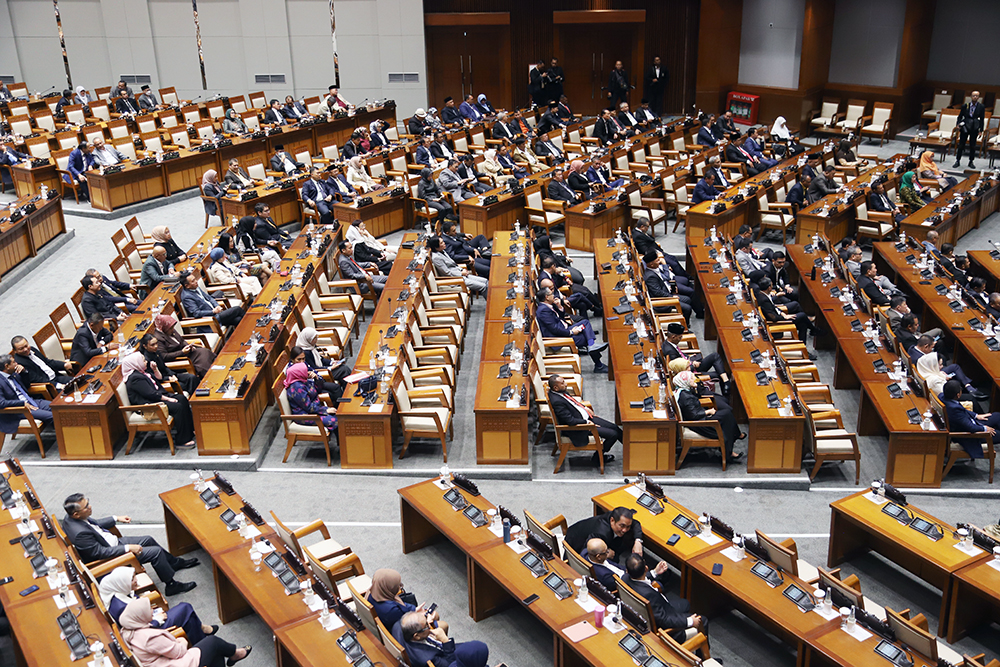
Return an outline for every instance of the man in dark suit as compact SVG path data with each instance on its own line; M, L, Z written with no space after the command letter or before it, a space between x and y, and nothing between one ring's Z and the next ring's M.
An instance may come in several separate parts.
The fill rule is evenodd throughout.
M631 131L637 131L646 125L646 120L641 120L631 111L627 102L622 102L620 105L618 115L617 117L620 124Z
M560 163L565 161L565 155L548 136L540 133L535 143L534 150L539 157L551 157L551 163Z
M153 111L159 106L159 102L155 95L151 91L149 85L143 85L141 88L141 93L137 100L139 105L142 110Z
M890 199L886 193L882 181L873 185L868 201L870 211L889 213L893 214L895 221L899 222L905 217L900 211L895 202Z
M959 168L964 150L967 142L969 143L969 169L975 169L974 160L976 153L978 135L983 130L985 109L983 104L979 101L980 95L979 91L973 91L969 102L962 106L957 122L960 134L956 158L953 168Z
M609 551L606 558L620 562L629 554L642 554L642 543L643 533L641 523L634 518L635 511L625 507L617 507L611 511L586 518L574 523L567 528L565 540L578 553L583 554L589 540L595 538L601 539Z
M417 146L413 154L415 163L433 169L437 163L437 159L433 157L429 148L430 139L426 136L420 136L417 140Z
M594 578L610 592L614 592L618 589L615 575L624 579L626 572L620 565L611 558L609 549L603 540L597 537L593 537L586 541L586 551L580 555L593 566Z
M333 195L329 190L327 185L322 179L322 168L314 165L310 171L310 177L302 186L302 199L320 215L320 224L325 225L330 224L333 219L332 209Z
M121 90L115 102L115 109L118 114L137 114L139 111L139 105L135 100L131 98L127 90Z
M794 287L790 282L786 267L787 261L786 254L782 251L775 251L772 255L770 262L766 263L764 269L765 273L771 280L779 297L784 297L788 301L799 301L799 293L798 288Z
M89 192L85 172L95 167L96 163L92 154L92 148L85 140L70 152L68 159L67 166L68 175L63 173L63 179L69 182L77 182L81 198L85 199L89 199Z
M668 326L663 349L668 361L678 358L688 359L690 363L690 370L696 373L707 374L716 379L728 381L725 371L723 358L717 351L705 356L699 353L692 355L685 354L678 346L686 330L680 323L672 322Z
M825 167L822 174L813 179L807 191L807 199L809 204L812 204L826 196L837 192L839 188L835 183L833 179L835 171L834 165L830 164Z
M15 150L12 144L0 144L0 165L13 166L29 160L30 156ZM12 184L12 180L9 172L5 170L2 174L5 184Z
M434 141L430 144L429 148L432 155L439 160L448 160L456 157L454 150L448 145L447 136L442 132L437 132L434 136Z
M64 503L65 516L62 521L63 529L85 563L115 558L131 551L140 563L152 565L161 581L165 584L165 594L169 596L189 591L197 587L195 582L180 582L175 579L175 571L199 565L199 560L192 558L180 558L172 555L149 536L119 536L111 531L117 523L131 524L130 516L111 516L99 519L92 519L93 510L89 498L78 493L67 497Z
M456 106L453 98L449 96L445 98L441 114L441 121L446 125L461 125L464 121L463 117Z
M506 112L498 112L496 121L493 125L491 131L492 138L498 140L506 139L512 142L518 132L517 128L513 127L506 122Z
M309 115L308 111L300 102L295 100L290 94L285 99L285 104L282 109L282 113L287 120L297 121Z
M760 165L756 162L755 158L742 148L745 137L734 134L732 139L726 147L725 151L726 161L733 163L739 163L744 165L747 172L748 176L756 176L760 171Z
M31 397L28 393L27 389L22 383L19 376L23 369L11 355L0 355L0 408L27 408L35 419L43 422L43 428L51 426L53 418L49 401L39 398ZM5 413L0 415L0 433L16 433L23 414L11 414Z
M491 265L489 247L487 239L482 235L475 237L459 232L457 225L454 221L446 221L442 226L442 238L446 247L446 254L458 264L467 264L470 270L474 270L476 274L482 277L488 277Z
M554 419L560 426L572 426L584 424L596 424L598 436L602 441L602 454L595 452L590 461L595 465L601 464L599 456L603 454L604 464L614 460L614 455L606 453L623 438L623 430L614 423L599 417L583 401L569 394L565 380L560 375L552 375L549 379L549 404ZM566 434L574 446L579 447L587 444L591 435L590 431L571 431Z
M448 637L444 630L436 624L431 625L427 613L422 610L405 613L390 631L394 637L406 651L410 664L424 666L429 663L435 667L452 667L465 664L485 664L488 657L488 649L484 643L477 641L458 643Z
M795 184L787 191L785 202L796 205L800 209L804 207L806 202L806 193L811 183L812 179L809 175L801 174Z
M806 163L801 169L800 174L804 175L808 175L811 179L815 179L821 172L819 165L820 165L820 156L817 154L810 154L807 158Z
M482 194L490 190L491 186L478 180L484 178L485 174L477 171L475 165L475 158L472 154L467 154L462 156L460 163L455 173L459 176L460 179L467 180L477 194Z
M254 181L249 175L241 166L237 158L233 158L229 161L227 170L224 178L224 182L227 186L234 185L241 189L254 186Z
M557 311L555 305L555 294L553 289L538 290L536 297L538 304L536 311L536 319L543 338L573 338L579 351L584 351L588 352L595 364L594 373L602 373L607 372L607 367L601 360L601 354L607 347L607 343L595 344L596 337L589 321L579 316L579 320L574 321L571 315Z
M561 168L556 168L552 173L552 178L549 182L547 188L547 194L549 199L566 201L568 206L571 206L580 203L581 199L567 184L564 179L564 175Z
M941 398L946 410L950 431L972 433L987 432L993 437L1000 428L1000 412L977 414L963 407L959 401L963 391L962 383L958 380L952 379L946 382L943 389ZM984 440L973 438L955 438L958 443L972 459L984 458Z
M108 300L115 304L123 304L129 312L133 312L137 309L138 303L132 294L131 287L129 283L114 280L101 274L98 270L91 268L86 271L85 275L100 279L101 288Z
M703 178L696 184L692 197L692 204L698 204L705 201L713 200L718 196L718 192L715 187L716 175L714 171L705 169Z
M754 289L755 296L762 316L766 321L774 323L791 321L796 328L799 340L805 341L809 332L813 334L814 338L821 335L821 331L817 328L806 314L802 311L792 314L780 310L774 300L771 280L766 277L762 277ZM809 353L810 358L814 360L814 353Z
M558 105L557 101L550 102L547 110L542 115L537 127L538 134L545 134L556 128L563 128L567 124L557 115Z
M546 72L548 80L545 87L546 94L551 101L558 103L563 96L565 76L563 68L558 63L558 59L553 57Z
M641 99L639 107L635 110L635 115L637 119L651 127L655 125L660 119L659 115L652 110L647 99Z
M198 278L193 272L185 272L181 277L182 288L181 293L181 302L187 315L192 318L213 317L224 327L236 326L244 314L242 307L236 306L225 308L216 301L204 288L199 285Z
M662 66L660 57L655 55L652 65L646 70L644 78L644 98L648 99L653 112L658 116L662 114L663 104L663 96L669 77L668 71Z
M696 144L709 147L716 145L718 141L713 130L716 121L714 115L709 115L704 121L696 137Z
M567 268L562 268L558 266L553 256L546 256L541 263L541 270L538 274L538 281L539 287L543 286L543 281L550 280L557 291L562 288L568 286L570 291L568 300L574 310L580 313L586 318L588 311L593 311L599 317L603 317L603 306L600 298L584 285L574 281L572 271Z
M690 613L690 604L686 599L666 595L651 586L647 579L649 571L648 565L640 554L630 554L624 565L628 576L623 580L633 591L647 600L652 608L657 629L668 630L673 638L679 642L684 642L687 629L691 628L700 631L704 629L704 621L701 616ZM662 561L656 567L661 570L658 576L654 569L654 575L658 578L666 572L666 564Z
M631 86L629 82L630 80L627 71L624 69L622 61L616 61L614 67L609 76L607 91L607 95L610 101L609 106L613 109L617 109L621 102L627 102Z
M409 134L416 136L422 136L427 127L426 116L426 111L422 108L418 108L409 120L407 124L407 130Z
M81 308L86 318L95 313L100 313L108 320L124 321L126 313L116 306L105 294L101 288L101 279L90 276L84 276L80 282L85 290L81 302Z
M625 128L619 124L617 120L613 116L613 110L609 108L603 110L600 118L596 121L593 132L594 136L600 140L602 147L625 138Z
M867 260L861 263L860 274L857 280L857 287L865 293L873 304L881 306L888 306L890 302L889 296L883 291L875 281L877 274L877 269L872 261Z
M343 240L339 244L340 255L338 259L338 267L342 277L346 280L354 280L358 282L361 293L369 292L368 278L372 280L372 286L377 296L381 296L388 276L381 273L377 265L371 262L360 262L355 259L353 253L353 244L349 241Z
M119 344L112 341L113 337L112 333L104 327L105 317L99 313L93 313L77 331L73 340L70 353L70 359L82 368L87 366L93 357L118 348Z
M15 361L22 367L19 376L24 386L39 383L54 383L58 388L70 381L74 368L72 361L58 361L50 359L35 347L31 346L28 340L23 336L14 336L11 341Z
M283 145L275 145L276 152L270 159L271 170L287 174L295 173L304 169L305 165L297 161L285 150Z
M643 279L649 298L667 298L674 297L678 299L685 321L689 321L693 309L691 297L673 293L667 281L659 271L660 255L657 250L651 250L642 257L646 268L643 273ZM655 307L656 312L668 312L669 307Z
M263 122L266 124L285 125L289 124L282 110L280 103L276 98L269 101L269 109L264 113Z
M348 140L340 150L341 158L346 161L365 152L359 144L361 136L361 130L355 130L350 136Z

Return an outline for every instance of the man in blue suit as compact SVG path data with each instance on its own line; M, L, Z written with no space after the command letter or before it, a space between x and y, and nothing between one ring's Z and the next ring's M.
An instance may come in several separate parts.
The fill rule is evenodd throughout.
M357 193L353 187L347 180L339 166L332 164L327 168L327 175L325 182L328 191L332 194L339 194L341 198L344 202L349 202L353 200Z
M715 188L715 171L706 170L702 179L697 183L691 199L694 205L702 202L716 199L718 193Z
M759 165L764 169L768 169L776 165L779 161L766 158L761 151L763 140L758 139L761 128L750 128L747 132L743 145L743 149L758 160Z
M715 122L715 115L710 115L699 130L696 140L697 144L708 147L715 146L717 142L712 129Z
M89 192L85 172L95 167L96 163L93 157L90 145L86 141L82 141L69 155L67 169L71 176L63 175L64 181L77 183L80 188L80 194L82 198L89 199Z
M442 628L431 626L425 611L413 611L405 614L393 627L391 631L395 639L405 648L411 664L424 666L429 662L435 667L453 667L457 665L485 665L488 658L488 649L484 643L477 641L465 642L457 644L453 639L448 637Z
M475 98L472 94L466 95L466 97L464 102L459 106L459 112L471 123L479 122L483 117L475 102Z
M941 397L946 410L950 431L955 432L965 432L974 433L987 432L992 436L996 436L996 429L1000 428L1000 413L977 414L963 407L959 401L964 389L960 380L952 379L945 383ZM984 458L983 445L985 441L977 438L955 438L956 442L961 446L972 459Z
M320 214L320 224L325 225L331 224L333 219L332 208L333 194L328 190L328 186L322 179L322 169L314 165L310 170L310 178L302 185L302 198L308 205Z
M608 347L607 343L595 344L596 337L590 322L584 318L575 321L570 314L557 310L554 290L545 288L538 291L536 298L538 302L536 317L543 338L572 338L580 352L588 352L595 364L594 373L607 373L607 366L601 361L601 353Z
M203 288L199 284L197 276L192 272L185 272L181 277L181 302L187 315L192 318L213 317L224 327L234 326L238 324L243 315L243 309L239 306L224 308ZM199 327L199 333L211 333L210 327Z
M30 410L31 414L34 418L43 422L43 428L51 425L53 418L49 401L29 396L26 389L21 383L18 376L23 369L10 354L0 355L0 408L17 408L24 407ZM5 413L0 415L0 432L16 434L22 415Z
M812 178L806 174L801 174L797 182L788 190L785 201L787 203L794 204L801 209L805 204L806 193L811 182Z
M12 145L0 145L0 165L12 166L28 160L29 156L15 150ZM6 183L11 183L12 179L5 171Z
M414 159L416 163L432 168L436 165L436 160L431 154L428 146L429 140L427 136L423 135L417 138L418 145L414 153Z
M626 558L625 565L628 577L622 579L633 591L647 600L652 608L655 622L658 629L668 630L673 638L681 643L685 640L687 628L692 628L700 631L704 629L704 620L701 616L690 613L690 605L687 600L667 595L653 588L648 581L649 568L641 555L632 553Z
M295 100L290 94L285 99L285 104L281 111L285 118L291 120L299 120L309 115L309 113L305 107L300 102Z

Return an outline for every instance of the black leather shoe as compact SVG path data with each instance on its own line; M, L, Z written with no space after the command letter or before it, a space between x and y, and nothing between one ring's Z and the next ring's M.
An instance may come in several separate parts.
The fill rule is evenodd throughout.
M615 456L612 454L603 454L605 464L610 463L615 460ZM591 462L594 466L599 465L599 460L596 454L591 458Z
M813 352L808 352L808 358L812 361L816 361L817 359L817 355Z
M200 561L196 558L178 558L178 562L174 567L175 570L179 570L191 568L200 565Z
M959 161L956 161L952 166L953 169L957 169L960 168L961 165Z
M739 452L735 452L729 457L728 462L731 463L736 463L741 461L744 455L743 453Z
M197 585L195 582L182 582L174 581L166 585L164 591L167 596L172 596L187 592L194 589Z

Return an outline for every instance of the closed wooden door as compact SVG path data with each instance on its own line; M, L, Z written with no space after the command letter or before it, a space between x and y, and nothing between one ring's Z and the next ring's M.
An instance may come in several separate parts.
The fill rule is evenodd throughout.
M593 115L608 105L607 87L610 74L616 60L621 60L632 84L638 86L628 100L635 107L641 97L641 81L635 82L642 73L633 71L633 54L636 28L631 24L568 24L556 26L557 50L565 75L564 91L574 112ZM636 61L641 62L641 53Z
M509 25L450 26L426 25L426 38L429 105L441 108L445 97L450 96L456 99L457 106L468 93L477 96L483 92L497 108L510 107L511 62L506 55L510 50L510 38Z

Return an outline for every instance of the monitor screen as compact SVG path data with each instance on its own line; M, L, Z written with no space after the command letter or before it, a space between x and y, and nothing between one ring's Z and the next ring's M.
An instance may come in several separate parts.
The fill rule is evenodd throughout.
M648 494L644 493L637 499L638 504L648 509L649 508L656 507L658 504L655 498L654 498Z
M905 655L902 650L887 641L883 640L874 649L876 653L885 658L891 662L895 663L898 658Z
M933 524L921 518L917 517L910 523L911 527L920 532L926 532L930 529L933 528Z

